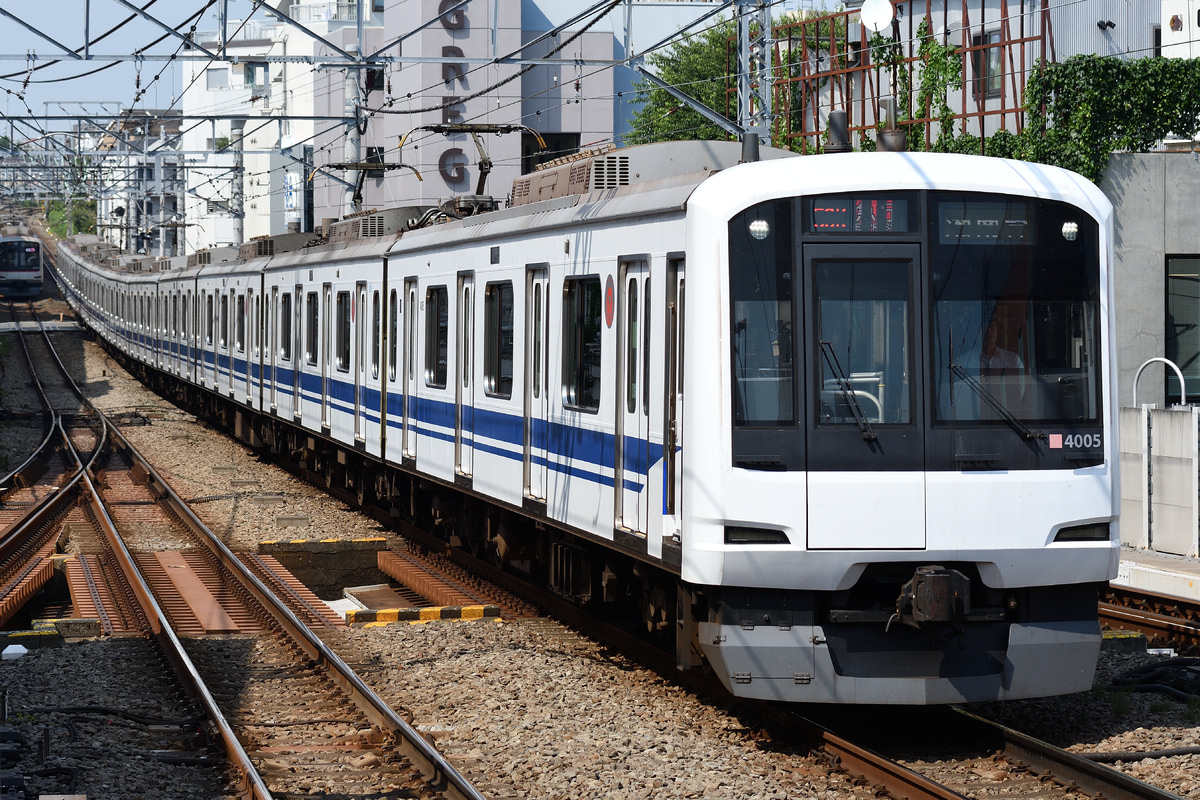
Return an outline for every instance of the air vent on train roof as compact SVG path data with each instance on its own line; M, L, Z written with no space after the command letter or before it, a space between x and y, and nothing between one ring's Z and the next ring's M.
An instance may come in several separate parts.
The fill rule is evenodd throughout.
M629 157L625 155L610 155L596 158L592 161L592 183L591 188L597 190L616 188L629 185Z

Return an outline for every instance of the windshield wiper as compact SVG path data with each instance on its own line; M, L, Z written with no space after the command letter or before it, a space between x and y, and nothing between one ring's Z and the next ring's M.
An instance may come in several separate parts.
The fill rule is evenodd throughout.
M953 374L958 376L962 381L975 391L980 398L984 400L1012 427L1026 440L1047 438L1047 433L1033 430L1011 413L1002 401L996 397L962 366L957 364L951 364L950 369Z
M879 438L872 428L856 398L855 393L839 363L830 341L821 341L820 346L825 359L834 375L839 389L850 408L864 441L875 441Z

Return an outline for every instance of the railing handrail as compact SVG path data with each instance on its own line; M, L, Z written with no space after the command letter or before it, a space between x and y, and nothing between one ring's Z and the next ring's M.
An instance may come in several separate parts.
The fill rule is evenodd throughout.
M1179 405L1186 405L1186 387L1183 374L1178 366L1172 361L1163 357L1154 357L1145 361L1138 369L1135 375L1135 379L1133 389L1133 405L1135 408L1139 407L1138 402L1137 391L1138 383L1142 374L1146 367L1153 363L1162 363L1171 367L1176 374L1180 385L1180 401Z

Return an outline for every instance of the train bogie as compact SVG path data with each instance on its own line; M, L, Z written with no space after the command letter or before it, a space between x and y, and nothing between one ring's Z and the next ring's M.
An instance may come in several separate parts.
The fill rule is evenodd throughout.
M448 541L530 574L577 602L620 607L661 639L674 639L680 667L709 666L739 695L807 702L933 703L1002 699L1087 689L1099 644L1095 589L1115 573L1117 507L1110 291L1111 211L1095 187L1061 170L993 159L919 154L870 154L788 159L739 166L735 145L689 143L621 151L562 166L560 196L442 224L413 223L396 236L345 241L145 277L99 267L68 247L61 268L87 323L161 381L183 386L254 445L293 455L312 475L434 529ZM624 175L628 185L587 184L594 176Z

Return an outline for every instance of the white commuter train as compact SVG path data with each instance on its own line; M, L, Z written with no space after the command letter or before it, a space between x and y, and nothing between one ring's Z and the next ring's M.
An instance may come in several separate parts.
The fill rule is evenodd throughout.
M0 217L0 296L12 299L37 297L41 293L43 277L43 263L42 242L30 228L25 218L13 213Z
M383 502L459 544L544 580L565 596L635 615L675 647L681 668L711 667L735 695L803 702L930 704L1050 695L1090 689L1098 648L1097 589L1116 574L1119 541L1110 204L1085 178L1048 166L961 155L882 153L781 157L741 165L736 143L690 142L597 153L517 180L511 207L457 219L435 208L370 212L336 224L328 242L303 248L295 235L252 242L226 263L138 272L95 263L96 241L63 244L58 262L63 289L84 320L146 380L223 418L236 435L257 447L291 454L319 477Z

